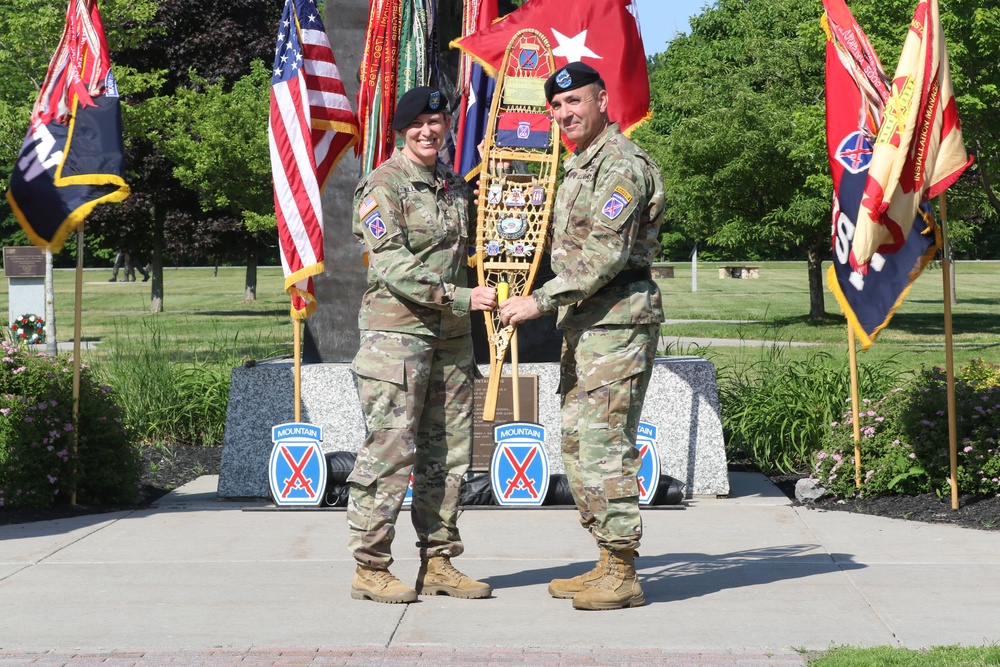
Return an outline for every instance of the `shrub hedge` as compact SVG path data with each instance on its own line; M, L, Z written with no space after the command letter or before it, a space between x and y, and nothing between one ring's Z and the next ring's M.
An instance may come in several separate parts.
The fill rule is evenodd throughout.
M933 492L942 498L951 494L950 451L946 372L936 367L923 370L909 381L876 399L864 398L859 413L861 468L861 484L858 488L855 481L853 419L849 403L842 416L831 424L824 438L822 449L816 455L812 475L823 487L841 497L899 494L909 495ZM1000 494L1000 366L977 359L957 371L954 383L958 456L957 480L960 492L975 495Z
M3 341L0 359L0 445L0 506L44 508L69 502L74 489L80 504L107 505L138 501L141 457L133 438L124 426L121 412L110 387L97 385L88 367L81 370L78 428L73 424L73 362L68 358L30 352L25 346Z

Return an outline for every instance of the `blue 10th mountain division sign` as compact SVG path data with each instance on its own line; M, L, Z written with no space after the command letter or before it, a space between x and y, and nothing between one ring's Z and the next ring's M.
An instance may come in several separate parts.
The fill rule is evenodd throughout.
M287 423L272 427L272 440L274 444L269 460L268 475L272 498L278 506L292 506L319 505L324 497L327 478L327 468L324 454L319 444L322 439L322 427L305 423Z
M639 505L650 505L656 493L660 479L661 467L656 443L657 429L655 425L644 422L639 422L636 445L641 457L641 463L638 475L639 493Z
M543 444L545 439L545 427L539 424L528 422L514 422L496 426L494 430L496 445L490 465L490 476L493 494L498 506L541 506L548 490L550 477L549 464Z

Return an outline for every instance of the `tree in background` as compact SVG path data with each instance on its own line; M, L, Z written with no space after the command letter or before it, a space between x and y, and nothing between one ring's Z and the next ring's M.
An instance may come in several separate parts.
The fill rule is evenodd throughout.
M133 195L120 205L98 207L87 221L87 244L97 254L112 257L119 247L146 256L154 264L151 310L163 309L162 265L167 252L176 260L249 258L247 292L255 293L257 257L262 253L276 260L272 193L269 179L244 177L269 159L266 142L268 84L259 74L251 76L251 62L271 60L281 5L270 0L203 1L183 0L102 0L101 8L115 70L122 91L127 177ZM66 6L64 0L0 0L0 189L4 190L29 122L31 108L48 63L61 35ZM0 197L0 241L19 244L26 242L4 199ZM229 146L200 139L210 123L229 124ZM202 174L214 182L195 183L199 165L229 157L226 170ZM259 85L253 119L243 106L252 96L247 87ZM239 192L244 201L228 204L210 192ZM214 119L196 109L203 102L225 116ZM243 148L242 130L264 137ZM193 139L180 149L172 140L182 131ZM270 220L263 205L247 206L247 200L268 201ZM251 157L239 171L232 167Z
M0 0L0 193L6 192L13 167L30 122L31 111L51 58L58 45L64 26L67 2L53 0ZM139 45L150 36L150 22L156 11L156 0L102 0L100 7L116 77L120 78L123 69L115 57L117 52ZM4 245L23 245L28 243L10 209L5 197L0 196L0 242ZM75 264L75 237L71 237L66 246L67 251L55 257L57 264L71 266ZM87 237L87 250L100 252L101 236Z
M830 206L832 188L825 147L824 36L820 24L821 4L802 0L718 0L691 21L691 32L673 39L666 51L650 58L650 75L654 118L634 135L663 168L667 198L666 221L662 234L665 252L677 260L699 241L701 256L726 260L806 259L808 267L811 318L824 317L822 262L830 256ZM957 252L981 258L1000 258L1000 236L994 230L1000 211L995 172L1000 169L1000 71L996 66L1000 52L1000 9L983 7L977 0L941 0L941 8L966 142L979 164L949 191L949 232ZM889 75L894 71L915 4L913 0L854 0L849 5L873 43Z
M266 159L266 104L260 117L232 117L249 98L245 84L236 84L250 74L253 60L271 60L281 6L269 0L201 0L163 0L152 22L152 37L115 55L116 61L128 66L135 79L121 77L126 104L123 109L129 179L136 202L128 216L133 223L123 230L124 244L152 249L152 312L163 310L162 269L165 249L193 258L217 257L224 248L241 248L248 261L247 285L250 295L256 292L257 255L268 247L261 239L259 217L255 229L247 229L240 205L230 206L232 192L243 188L245 198L271 197L270 183L242 177L250 167L233 168L240 156L249 155L240 145L244 132L263 131L265 139L262 151L258 141L247 149L260 151L253 164ZM115 208L94 216L96 230L110 237L119 227ZM214 128L227 126L232 141L222 145ZM230 168L212 171L202 168L215 160ZM211 110L198 110L201 103L211 106ZM128 199L116 212L125 212ZM266 83L259 94L267 97ZM224 114L212 119L211 113Z
M266 122L269 110L270 68L260 60L254 60L250 73L236 81L228 92L222 83L210 83L192 74L193 88L179 89L175 96L166 100L172 111L157 140L164 152L175 165L174 175L183 186L199 193L202 211L223 211L242 226L247 268L245 301L256 300L256 271L259 253L275 242L276 223Z
M668 230L719 250L720 259L752 260L802 258L808 261L811 318L824 317L822 263L829 253L831 181L826 166L823 95L824 85L824 38L815 4L794 0L720 0L691 21L691 34L675 37L665 53L653 56L650 69L654 119L636 132L636 138L662 166L666 191Z

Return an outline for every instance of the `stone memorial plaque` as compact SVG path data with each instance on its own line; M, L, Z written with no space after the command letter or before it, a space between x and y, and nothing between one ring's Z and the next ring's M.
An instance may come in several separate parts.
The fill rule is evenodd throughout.
M24 247L3 247L4 276L8 278L45 278L45 255L43 249L32 246Z
M538 377L534 375L519 375L519 391L520 413L516 420L514 416L513 403L513 377L505 375L500 379L495 421L487 422L482 419L484 401L489 378L477 378L474 385L474 404L472 462L469 470L475 472L488 471L495 446L494 427L503 423L515 421L538 422Z

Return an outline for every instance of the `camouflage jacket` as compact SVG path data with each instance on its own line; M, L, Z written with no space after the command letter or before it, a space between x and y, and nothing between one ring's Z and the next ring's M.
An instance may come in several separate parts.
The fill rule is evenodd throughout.
M647 280L625 285L606 286L621 270L649 268L660 249L658 235L663 216L664 192L660 171L651 158L621 133L617 123L613 123L585 150L565 160L565 176L556 196L550 239L551 264L556 276L534 292L535 303L543 314L559 309L560 328L581 329L599 325L646 324L663 322L663 314L660 293L655 281Z
M360 182L355 191L353 233L366 245L368 253L368 284L359 313L359 329L393 331L447 338L465 334L471 330L469 316L472 289L467 286L467 247L471 214L472 193L465 181L441 164L429 168L414 162L397 149L390 158Z

